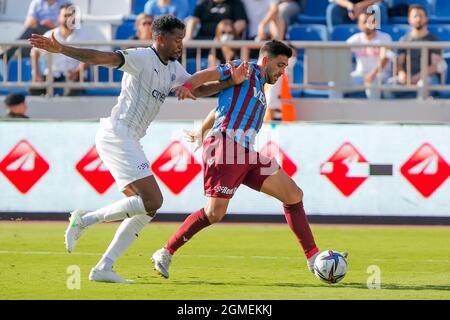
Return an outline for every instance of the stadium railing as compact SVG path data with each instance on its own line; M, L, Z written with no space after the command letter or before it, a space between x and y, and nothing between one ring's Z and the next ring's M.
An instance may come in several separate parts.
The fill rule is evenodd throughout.
M349 92L362 91L369 89L376 89L388 92L409 92L416 91L418 99L425 99L429 97L431 91L437 91L450 93L450 84L445 84L448 70L442 71L440 85L429 85L427 80L428 76L428 52L432 49L437 49L443 52L450 50L450 42L423 42L403 43L397 42L381 44L364 44L358 45L341 42L313 42L293 41L292 44L299 49L304 49L303 66L304 77L302 83L293 83L291 78L291 88L295 90L329 90ZM337 49L347 49L350 53L352 48L383 47L391 50L394 56L397 49L407 49L407 77L408 81L406 85L383 84L379 82L371 85L355 85L329 82L325 83L313 83L308 80L308 74L314 66L310 66L308 57L310 49L319 49L332 52ZM99 81L99 66L92 67L92 72L89 81L85 80L85 70L80 71L80 82L54 82L52 74L52 54L47 55L47 62L49 74L45 82L36 82L32 76L31 81L27 81L29 77L24 77L22 68L23 64L22 50L17 50L17 70L9 70L9 64L6 59L0 60L0 90L19 88L27 89L32 88L47 88L47 96L54 96L54 88L83 89L119 89L121 85L113 76L113 68L109 68L108 81ZM195 60L195 69L200 70L202 63L202 49L211 49L213 54L223 46L240 49L242 58L248 59L251 49L260 49L261 43L251 41L234 41L226 42L204 41L185 41L181 62L186 67L189 60ZM115 40L106 42L94 42L90 41L69 43L70 45L89 48L102 47L108 47L112 49L122 47L148 47L149 43L145 41ZM416 84L410 83L411 75L410 54L413 49L421 49L421 80ZM0 42L1 49L11 46L16 46L20 48L29 48L30 46L26 40L10 42ZM9 71L17 73L17 81L10 81ZM393 59L392 69L394 75L397 69L395 57ZM188 55L188 51L195 51L194 57Z

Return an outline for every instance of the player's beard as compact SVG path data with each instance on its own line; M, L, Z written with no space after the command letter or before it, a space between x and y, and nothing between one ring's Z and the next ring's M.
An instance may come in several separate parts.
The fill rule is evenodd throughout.
M265 72L265 76L264 78L266 79L266 83L270 84L274 84L275 83L274 81L274 77L272 77L270 72L268 71L270 70L266 70Z
M181 55L182 54L173 54L173 55L169 57L169 61L175 61L179 59Z

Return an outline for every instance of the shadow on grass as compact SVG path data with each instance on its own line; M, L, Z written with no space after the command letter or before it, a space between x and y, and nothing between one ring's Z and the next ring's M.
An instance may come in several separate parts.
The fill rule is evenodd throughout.
M338 284L328 285L324 283L311 284L293 283L259 283L244 281L234 281L228 282L204 280L167 280L167 284L178 286L195 286L199 285L222 286L238 286L243 287L247 286L252 287L252 286L277 287L304 288L319 288L340 289L351 288L368 290L366 283L348 283L344 282ZM411 290L418 291L429 290L450 291L450 285L406 285L387 283L381 283L381 290L400 290L398 291ZM158 285L162 283L159 281L154 281L153 277L142 277L135 283L132 285Z
M450 285L406 285L387 283L381 283L381 289L386 290L414 290L418 291L427 290L431 290L450 291ZM277 283L273 286L292 287L302 288L311 287L326 287L332 289L352 288L357 289L363 289L368 290L366 283L348 283L345 282L331 285L323 284L312 285L310 284L286 283Z

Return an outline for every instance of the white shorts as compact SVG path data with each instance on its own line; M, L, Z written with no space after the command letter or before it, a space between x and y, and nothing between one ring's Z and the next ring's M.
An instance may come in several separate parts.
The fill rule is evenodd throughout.
M96 135L96 149L101 159L115 180L120 192L124 191L126 186L135 181L152 175L149 162L145 155L143 148L139 141L125 136L118 135L111 130L105 129L100 126L100 127Z

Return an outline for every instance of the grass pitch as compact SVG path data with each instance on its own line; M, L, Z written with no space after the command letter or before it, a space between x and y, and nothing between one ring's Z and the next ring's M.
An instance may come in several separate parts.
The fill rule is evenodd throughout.
M205 229L179 250L172 262L170 279L163 279L154 272L149 256L163 245L179 224L152 223L145 228L136 242L115 265L115 271L128 279L137 280L132 284L106 284L89 282L88 277L89 270L95 265L112 238L118 224L96 225L87 230L79 242L74 254L65 253L63 238L66 223L1 222L0 227L0 299L211 299L215 300L240 299L286 300L293 299L450 299L450 227L369 227L312 225L316 240L321 249L347 250L350 254L348 274L341 283L334 285L323 284L307 271L305 260L293 235L286 225L219 224ZM371 279L367 269L371 266L377 266L381 272L381 289L367 289L367 282ZM69 266L78 266L81 272L80 289L68 289Z

